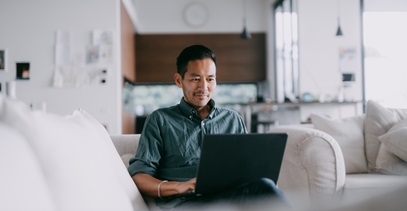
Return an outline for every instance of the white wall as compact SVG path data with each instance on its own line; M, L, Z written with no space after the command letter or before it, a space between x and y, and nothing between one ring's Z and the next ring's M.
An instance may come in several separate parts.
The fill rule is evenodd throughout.
M362 75L361 52L361 32L360 9L359 0L339 0L339 11L341 27L344 35L339 37L335 36L338 25L338 13L337 0L300 0L298 5L299 15L299 42L300 72L300 93L309 92L318 98L321 94L331 98L336 99L342 78L339 66L339 47L349 48L356 48L356 55L355 62L352 66L351 72L355 73L356 83L348 90L349 98L355 100L362 100Z
M168 33L240 33L242 30L243 4L241 0L170 0L133 0L137 13L137 18L138 22L137 29L138 33L143 34ZM268 5L269 0L246 0L248 29L252 32L267 32L267 11L271 11L271 6ZM208 20L201 26L195 27L187 24L184 19L184 10L189 4L194 2L198 2L208 9Z
M42 102L47 103L47 111L64 115L69 114L77 108L82 108L108 127L109 132L113 134L121 134L121 77L120 54L120 6L120 0L67 0L63 1L45 0L32 1L28 0L1 0L0 5L0 48L8 48L8 61L9 67L7 72L0 72L0 81L4 90L4 81L11 81L15 79L16 70L15 63L21 61L30 61L30 80L16 80L16 97L28 104L36 104ZM106 84L95 83L76 88L68 87L56 88L52 86L53 71L55 66L54 62L55 34L57 30L65 30L71 33L72 50L75 56L83 55L86 45L90 43L91 30L112 30L114 35L113 46L113 61L109 66Z
M385 0L387 1L379 0L364 0L364 11L387 11L402 12L406 12L407 10L407 1L403 0Z

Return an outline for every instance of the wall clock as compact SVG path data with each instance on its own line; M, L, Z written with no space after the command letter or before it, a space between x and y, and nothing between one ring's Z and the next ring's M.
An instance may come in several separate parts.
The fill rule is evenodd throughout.
M196 2L191 3L187 4L183 11L183 17L186 24L194 27L198 27L204 25L206 22L209 16L209 12L207 7L204 4Z

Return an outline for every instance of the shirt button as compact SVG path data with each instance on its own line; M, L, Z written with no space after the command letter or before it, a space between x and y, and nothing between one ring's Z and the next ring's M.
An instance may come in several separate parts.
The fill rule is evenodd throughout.
M192 119L192 116L189 116L190 119Z
M203 126L206 124L203 122L200 124Z

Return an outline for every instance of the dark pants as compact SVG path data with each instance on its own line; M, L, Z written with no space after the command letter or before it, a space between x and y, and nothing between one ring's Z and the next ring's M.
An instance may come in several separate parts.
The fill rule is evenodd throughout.
M177 205L175 209L187 210L190 209L199 209L204 208L208 206L212 207L215 206L249 206L247 207L255 206L259 206L259 204L270 204L272 205L289 207L287 202L284 196L280 190L276 186L273 181L267 178L263 178L258 180L246 183L230 190L221 193L191 197L191 198Z

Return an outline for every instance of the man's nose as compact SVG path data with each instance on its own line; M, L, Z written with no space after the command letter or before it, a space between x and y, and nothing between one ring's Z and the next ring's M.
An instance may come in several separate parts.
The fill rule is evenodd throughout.
M201 80L199 83L199 87L205 89L206 89L208 82L205 80Z

